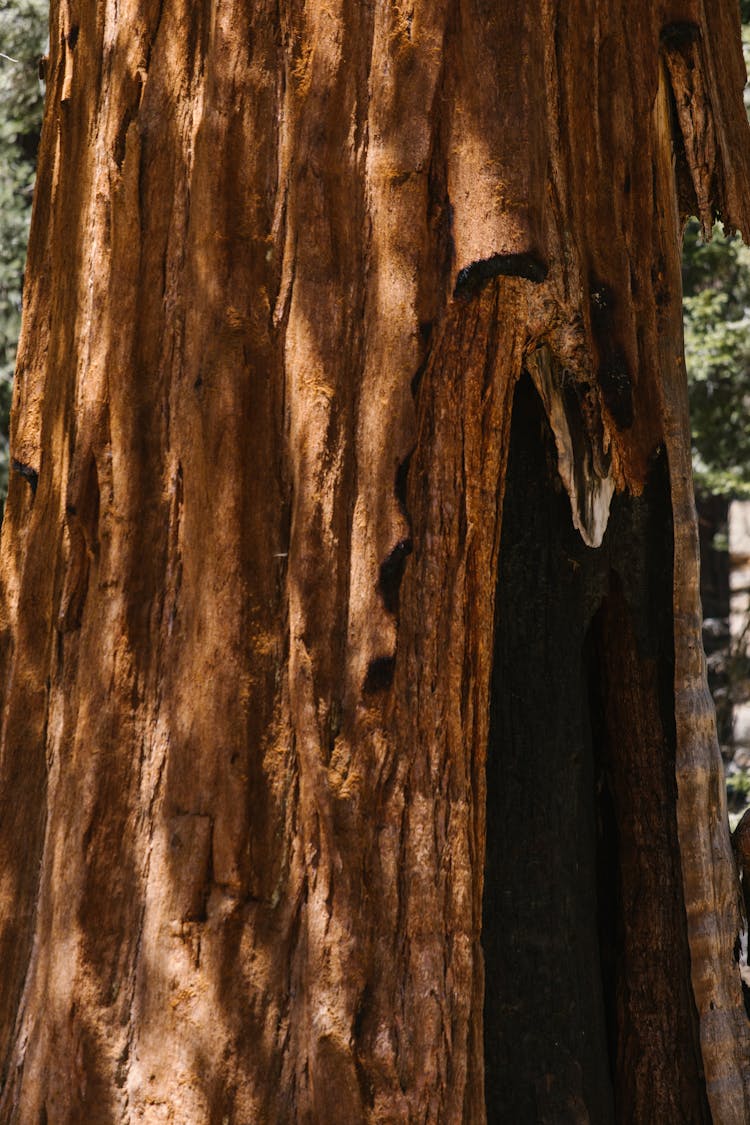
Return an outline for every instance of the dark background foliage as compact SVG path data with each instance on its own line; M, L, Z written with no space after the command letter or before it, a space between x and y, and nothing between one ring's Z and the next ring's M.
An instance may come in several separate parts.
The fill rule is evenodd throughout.
M47 41L47 3L43 0L11 0L0 7L0 171L0 497L4 498L7 486L8 460L8 426L14 361L20 325L23 276L44 92L39 76L39 59L45 50Z

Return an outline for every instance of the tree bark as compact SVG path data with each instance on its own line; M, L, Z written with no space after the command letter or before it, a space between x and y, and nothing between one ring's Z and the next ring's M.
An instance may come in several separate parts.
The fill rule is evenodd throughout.
M52 0L49 75L13 407L12 474L1 547L0 938L0 1119L4 1122L336 1122L633 1121L742 1123L750 1118L750 1038L735 950L742 921L702 648L681 317L680 226L690 212L750 235L750 158L738 16L732 0L351 3Z

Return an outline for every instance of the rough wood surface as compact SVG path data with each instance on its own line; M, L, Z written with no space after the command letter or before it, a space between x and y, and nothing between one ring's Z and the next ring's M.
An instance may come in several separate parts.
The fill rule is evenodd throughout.
M738 17L734 0L536 0L534 4L256 1L52 0L48 86L13 409L11 482L0 556L0 1119L4 1122L484 1122L482 904L487 810L485 773L503 493L515 382L543 347L550 401L565 412L571 481L639 495L658 450L667 451L674 530L675 817L687 948L662 963L692 985L703 1065L686 1056L682 1087L722 1125L749 1119L749 1038L733 951L739 918L715 737L702 666L681 328L679 224L690 211L750 234L750 159ZM670 1081L655 1055L644 1062L658 1084ZM630 642L614 614L612 654ZM639 680L640 716L652 706Z

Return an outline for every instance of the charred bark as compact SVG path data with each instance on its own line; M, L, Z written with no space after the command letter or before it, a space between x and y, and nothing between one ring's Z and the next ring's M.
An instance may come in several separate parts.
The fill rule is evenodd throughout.
M680 227L690 210L750 234L750 165L738 18L731 0L489 4L249 3L53 2L47 95L12 421L12 474L0 556L0 1121L481 1122L497 1112L629 1120L657 1104L662 1120L745 1122L750 1107L747 1025L734 951L740 920L714 723L703 667L681 325ZM560 829L541 820L525 777L531 745L557 762L551 801ZM539 1045L538 1068L516 1065L514 1029L526 1025ZM552 852L528 902L520 885L538 844ZM576 918L583 934L553 989L552 971ZM512 465L540 455L531 502ZM524 550L544 558L544 589L524 574ZM550 437L525 436L521 398ZM523 960L548 937L536 972ZM511 626L530 635L516 657Z
M487 1112L490 1121L710 1121L698 1045L698 1014L683 966L689 963L686 917L682 897L676 813L672 587L673 553L668 470L663 452L652 466L642 496L617 495L601 548L587 547L573 527L570 505L556 474L554 445L540 404L527 380L516 389L501 540L487 773L488 796L487 853L483 925Z

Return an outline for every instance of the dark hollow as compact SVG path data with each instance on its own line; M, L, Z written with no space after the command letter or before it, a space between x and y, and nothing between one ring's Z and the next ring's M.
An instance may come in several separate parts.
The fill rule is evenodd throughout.
M569 501L559 482L553 441L540 402L528 377L522 378L515 395L501 539L487 770L487 843L482 940L485 956L485 1092L489 1123L674 1121L709 1121L700 1068L676 833L675 735L673 718L672 527L666 459L657 459L642 497L616 496L602 548L588 549L573 528Z
M369 664L363 687L363 694L372 694L389 689L393 681L395 670L395 656L383 656L374 659Z

